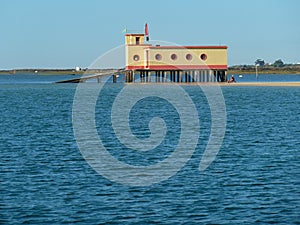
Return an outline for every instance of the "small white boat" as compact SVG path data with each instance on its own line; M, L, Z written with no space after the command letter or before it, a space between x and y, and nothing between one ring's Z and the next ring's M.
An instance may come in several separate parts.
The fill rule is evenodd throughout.
M239 78L243 78L243 75L239 75Z

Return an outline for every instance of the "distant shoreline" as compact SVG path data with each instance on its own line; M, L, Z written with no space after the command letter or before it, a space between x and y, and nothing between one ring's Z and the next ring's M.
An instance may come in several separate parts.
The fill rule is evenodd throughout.
M16 75L20 74L37 75L76 75L91 74L100 73L104 72L115 71L115 69L87 69L76 71L78 70L72 69L17 69L13 70L0 70L0 75Z
M258 69L258 74L269 74L286 75L286 74L293 75L299 75L300 73L300 71L296 71L280 70L267 70L259 71ZM232 69L228 69L228 74L237 75L252 74L256 74L256 71L254 70L245 70L247 71Z
M75 75L92 74L113 71L117 70L115 69L85 69L77 71L78 70L72 69L18 69L12 70L0 70L0 75L13 75L22 74L35 75L33 74L40 75ZM258 67L258 74L292 74L299 75L300 73L300 66L296 65L298 66L285 66L280 68L270 67L271 66ZM233 75L248 74L255 74L256 70L255 66L234 66L228 68L227 74Z
M296 64L293 64L289 65L285 65L281 67L276 67L269 65L261 66L257 66L257 70L258 74L300 74L300 65ZM240 65L238 66L232 66L228 67L228 74L232 74L236 75L241 74L255 74L256 72L256 66L250 65Z

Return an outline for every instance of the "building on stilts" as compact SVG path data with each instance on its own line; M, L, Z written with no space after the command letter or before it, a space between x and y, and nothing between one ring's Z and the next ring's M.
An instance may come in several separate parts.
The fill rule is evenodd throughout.
M178 83L203 82L227 82L227 46L171 46L151 45L148 41L149 37L147 24L146 23L145 33L125 33L125 39L126 65L125 82L130 83L134 82L151 83L157 83L174 82Z

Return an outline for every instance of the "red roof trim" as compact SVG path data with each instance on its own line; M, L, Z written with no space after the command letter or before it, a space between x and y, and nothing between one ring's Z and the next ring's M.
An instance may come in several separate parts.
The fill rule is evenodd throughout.
M148 48L153 49L151 48L156 49L226 49L229 47L225 46L151 46Z
M144 34L140 33L142 34L125 34L125 36L144 36Z
M206 69L218 69L227 70L227 65L180 65L176 66L172 65L164 65L154 66L149 65L148 69L147 67L146 69L145 66L126 66L126 69L129 70L147 69L148 70L189 70Z
M126 70L134 70L141 69L145 69L145 66L126 66Z
M149 47L152 45L148 44L137 44L139 45L135 44L126 44L126 46L140 46Z

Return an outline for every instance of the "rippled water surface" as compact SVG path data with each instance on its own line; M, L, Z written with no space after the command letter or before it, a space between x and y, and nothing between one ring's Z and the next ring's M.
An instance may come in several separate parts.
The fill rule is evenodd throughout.
M300 87L222 87L226 104L227 116L227 127L224 141L215 161L204 171L199 172L198 167L210 133L210 113L205 96L198 86L185 86L184 88L194 102L199 113L200 125L200 134L197 147L192 157L176 175L167 180L145 187L132 187L112 182L98 174L87 164L77 147L72 128L72 107L76 84L1 84L0 88L0 122L1 126L0 135L0 179L1 183L0 224L61 224L65 223L96 224L108 223L115 224L145 224L149 223L170 224L196 223L209 224L300 224L300 198ZM130 121L133 133L141 139L149 136L148 117L158 116L164 119L168 129L163 145L150 154L142 155L132 153L128 155L114 135L110 119L110 109L116 96L123 86L109 84L103 91L107 97L98 100L96 110L96 126L105 146L111 149L111 154L120 160L136 165L153 164L168 156L177 145L180 134L180 126L179 115L169 102L153 97L140 102L132 110ZM166 91L171 87L165 86Z

